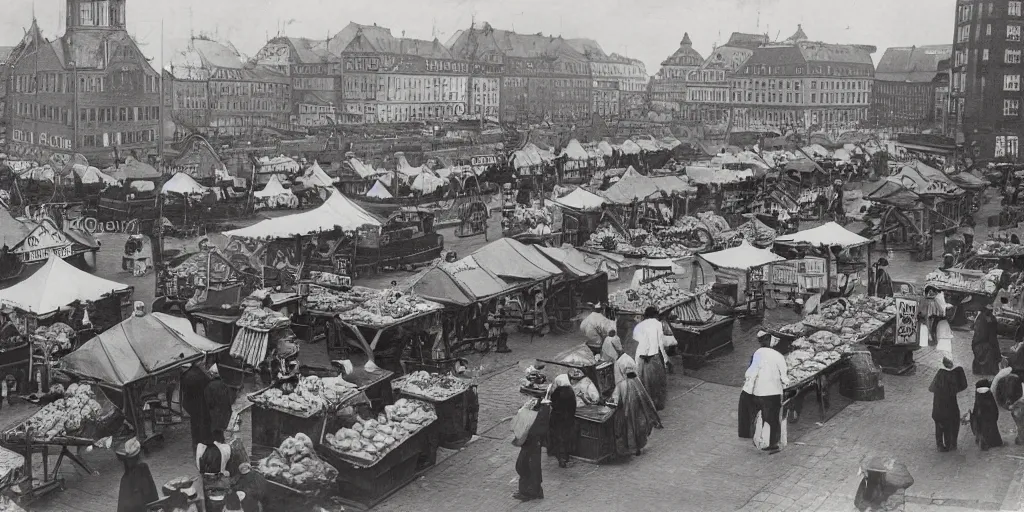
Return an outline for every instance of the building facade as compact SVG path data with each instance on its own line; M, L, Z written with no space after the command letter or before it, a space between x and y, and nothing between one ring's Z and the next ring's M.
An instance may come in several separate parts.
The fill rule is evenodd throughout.
M875 82L872 97L872 123L875 127L896 129L901 132L916 131L935 128L941 124L941 117L936 116L936 86L934 82L940 63L951 55L952 45L936 45L916 47L896 47L888 48L879 61L875 74Z
M692 42L687 32L683 38L678 49L663 62L657 74L650 80L649 89L649 98L652 109L659 112L680 112L688 99L688 79L691 73L700 68L704 61L703 57L692 47Z
M1021 82L1024 66L1022 62L1022 32L1024 25L1024 9L1020 0L1001 2L987 2L975 0L957 0L956 7L950 89L950 117L954 119L953 130L957 139L970 147L974 157L982 160L999 159L1020 161L1020 142L1024 132L1024 121L1021 116L1022 89Z
M240 54L232 46L203 38L193 38L185 50L173 56L166 70L165 78L170 82L171 120L177 125L179 132L232 137L258 137L266 133L295 130L298 124L293 114L291 86L288 77L273 69L249 64L242 61Z
M303 127L312 127L323 126L338 122L338 109L341 104L339 96L341 76L341 68L339 59L327 50L327 40L318 41L302 38L278 37L270 40L257 54L254 60L257 65L288 77L291 88L291 113L293 123Z
M160 115L159 76L126 30L126 0L67 0L66 31L61 37L51 41L46 40L34 22L13 54L7 85L7 152L15 156L62 165L75 153L83 154L94 165L103 165L113 162L115 148L122 155L132 154L144 159L156 149Z
M649 102L648 91L650 78L642 61L630 58L614 53L606 55L595 42L584 47L573 44L574 40L570 40L570 44L578 51L582 49L588 50L583 54L589 60L590 72L593 79L592 92L593 101L592 112L607 121L614 120L620 117L630 119L642 118L649 110Z

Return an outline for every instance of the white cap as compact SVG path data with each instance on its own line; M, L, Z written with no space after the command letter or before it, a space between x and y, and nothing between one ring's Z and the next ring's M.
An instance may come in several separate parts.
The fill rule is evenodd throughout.
M219 368L217 364L212 364L214 365L210 366L209 371L212 374L219 375Z

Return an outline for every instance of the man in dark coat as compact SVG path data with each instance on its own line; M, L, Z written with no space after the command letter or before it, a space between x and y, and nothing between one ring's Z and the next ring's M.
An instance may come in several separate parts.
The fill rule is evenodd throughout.
M960 424L960 411L957 401L957 394L968 388L965 372L962 367L956 366L949 357L943 357L943 367L938 370L928 390L933 393L933 401L932 418L935 423L935 431L937 447L940 452L956 450Z
M118 454L124 465L125 471L120 481L118 500L116 508L117 512L146 512L148 504L159 499L159 494L148 465L140 460L141 443L135 438L130 438Z
M189 416L193 452L199 443L209 443L210 430L209 425L210 421L208 405L205 398L205 392L211 378L199 363L190 365L182 374L180 389L182 407Z
M513 494L514 498L521 501L527 501L544 498L542 486L542 468L541 464L542 452L542 445L547 438L551 411L550 405L538 400L536 405L537 415L520 449L515 468L519 478L519 491Z
M569 377L563 374L556 377L554 384L555 388L551 394L551 415L549 427L548 453L557 457L559 467L566 467L570 461L570 455L575 440L576 412L576 396L570 383Z
M988 304L980 313L975 322L972 343L972 349L974 356L972 371L975 375L995 375L999 370L999 365L1001 358L1000 346L997 337L998 322L992 310L992 305Z
M210 422L209 427L209 431L227 431L232 413L232 391L228 385L221 379L217 365L213 365L210 369L210 374L211 378L204 391L204 396L209 412L209 418Z

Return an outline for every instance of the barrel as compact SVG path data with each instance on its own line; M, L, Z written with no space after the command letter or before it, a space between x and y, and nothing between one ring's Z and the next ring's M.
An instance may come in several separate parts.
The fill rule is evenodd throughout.
M841 383L840 390L843 395L856 401L869 401L884 399L884 387L880 383L881 369L874 363L871 353L867 351L856 351L851 353L849 358L850 364Z

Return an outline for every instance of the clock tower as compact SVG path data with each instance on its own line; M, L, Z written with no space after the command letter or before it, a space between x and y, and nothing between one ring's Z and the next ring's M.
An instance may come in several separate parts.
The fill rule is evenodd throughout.
M126 25L125 14L125 0L67 0L67 9L66 26L69 33L78 30L110 30L114 31L125 30Z

